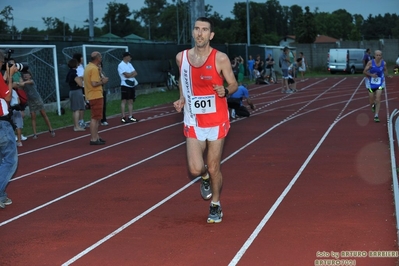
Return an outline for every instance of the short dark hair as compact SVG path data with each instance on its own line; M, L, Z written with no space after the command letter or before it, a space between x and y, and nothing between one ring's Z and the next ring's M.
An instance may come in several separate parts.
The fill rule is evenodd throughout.
M68 63L68 67L72 69L77 68L78 64L79 64L77 59L73 58L69 60Z
M213 29L214 25L212 20L206 17L200 17L195 21L208 22L210 25L210 32L213 32Z
M81 63L81 58L84 56L80 53L74 53L72 58L77 60L78 63Z
M290 49L288 47L284 47L283 51L285 52L286 51Z

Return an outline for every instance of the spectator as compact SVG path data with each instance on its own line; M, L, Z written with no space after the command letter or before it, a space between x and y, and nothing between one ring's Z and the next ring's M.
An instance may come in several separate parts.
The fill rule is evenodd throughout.
M252 81L254 80L254 69L255 61L252 56L253 55L249 55L249 58L247 62L247 66L248 70L249 80Z
M245 71L244 64L244 60L240 55L237 60L238 64L238 77L237 81L240 83L241 82L243 82L244 78Z
M275 63L273 58L271 54L270 53L265 61L266 67L266 80L269 82L277 84L277 80L274 69L274 65Z
M80 122L80 117L81 111L85 109L85 104L83 100L83 95L82 91L83 87L83 78L79 77L77 73L78 61L74 58L68 61L69 72L67 73L66 80L69 86L70 92L69 91L70 106L72 113L73 120L74 126L74 131L85 131L85 129Z
M75 53L73 56L73 58L77 60L78 64L76 71L77 72L77 76L82 80L82 84L84 85L83 81L84 71L83 61L83 57L81 53ZM79 110L79 126L82 128L86 128L86 124L84 120L84 112L87 105L89 108L89 105L85 98L84 92L84 88L83 85L81 89L82 91L82 100L84 103L84 107L86 107L82 110Z
M125 52L123 55L123 59L118 66L118 71L121 81L121 116L122 114L121 122L124 123L135 122L139 121L133 115L133 104L136 98L135 88L138 84L138 83L135 77L139 74L138 73L130 62L132 58L130 52ZM126 102L128 102L128 110L129 116L127 119L125 115L125 110Z
M291 63L290 60L289 53L290 51L288 47L284 47L283 52L280 57L279 60L282 72L282 87L281 92L284 93L291 93L294 91L290 90L290 89L288 85L288 68Z
M28 103L31 116L32 127L33 133L33 139L37 139L36 124L36 113L39 112L43 118L47 126L52 137L55 137L55 132L52 127L49 119L44 108L44 103L37 89L37 86L33 79L30 71L22 72L22 77L23 81L20 85L26 93L28 98Z
M106 126L108 125L106 113L107 97L107 91L106 86L103 86L103 112L101 121L101 125ZM100 74L101 78L107 77L106 76L103 70L103 66L102 61L99 67Z
M8 196L6 192L6 188L11 178L14 174L17 168L18 160L17 148L15 143L14 126L11 120L8 107L12 97L13 86L11 77L17 72L17 68L14 66L9 67L7 63L4 77L0 72L0 208L4 209L8 205L12 204L12 200ZM4 65L5 54L0 50L0 65ZM8 84L4 81L7 80Z
M254 104L252 102L249 97L249 93L246 85L241 84L238 88L237 91L230 95L230 96L227 101L228 102L228 106L231 111L231 118L235 119L237 117L249 117L250 113L247 108L243 105L243 101L244 99L253 111L255 108Z
M84 70L84 86L86 99L89 101L91 113L90 128L91 137L90 141L90 145L104 145L106 141L99 137L98 130L99 125L102 117L103 107L103 90L102 86L108 82L108 77L101 77L100 72L98 67L102 61L102 55L97 51L91 52L91 60Z
M368 48L367 48L363 57L363 68L365 68L368 62L372 59L371 56L371 50Z
M19 109L20 109L20 100L17 92L13 88L12 93L12 99L10 103L10 106L13 113L12 114L12 120L14 124L16 127L17 138L16 139L17 143L15 144L19 147L22 147L23 145L21 140L23 124L23 120L22 113Z
M19 128L17 125L16 131L17 135L16 136L17 145L22 147L22 143L21 140L23 141L27 140L27 136L26 138L22 133L23 124L24 112L26 105L21 105L19 102L18 107L19 106L18 110L14 109L13 112L13 116L18 117L16 121L18 121ZM20 89L22 90L22 89L19 84L23 82L21 72L18 71L12 76L13 88L15 92ZM12 64L15 64L15 59L11 58L7 61ZM19 101L19 98L17 93L13 94L13 95L17 94L18 100ZM21 121L22 118L22 123Z
M299 69L298 69L301 74L301 81L304 81L305 71L306 73L307 66L304 54L302 53L304 52L300 52L300 54L301 62L297 61L298 63ZM294 72L294 77L296 76Z
M295 67L291 67L289 68L288 77L288 85L291 91L293 92L297 92L295 79L294 75Z

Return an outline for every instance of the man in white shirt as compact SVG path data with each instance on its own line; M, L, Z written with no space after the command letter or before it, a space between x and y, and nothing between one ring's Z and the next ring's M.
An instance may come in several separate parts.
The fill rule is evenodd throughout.
M132 114L133 110L133 103L136 98L135 91L135 87L139 84L135 78L138 74L134 67L130 62L132 58L130 52L124 52L123 55L123 59L118 66L118 71L121 81L121 116L122 114L121 122L124 123L134 122L138 122L138 119L134 118ZM125 112L126 100L128 103L128 110L129 116L128 119L125 115Z

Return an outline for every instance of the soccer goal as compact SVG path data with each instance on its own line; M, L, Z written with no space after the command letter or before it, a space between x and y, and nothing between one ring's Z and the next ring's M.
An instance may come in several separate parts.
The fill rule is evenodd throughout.
M58 114L61 114L60 93L58 74L58 67L56 49L56 45L16 45L11 44L7 45L0 45L0 49L4 50L7 59L8 54L18 63L22 63L27 64L34 80L37 86L37 89L42 98L45 103L51 103L56 102L57 106Z
M90 60L90 56L92 52L97 51L101 53L103 66L103 71L108 78L109 76L109 82L106 84L107 88L111 92L115 92L111 90L120 89L120 78L117 70L118 64L122 61L122 57L123 53L128 51L128 46L121 46L99 45L80 45L82 46L67 47L62 50L66 61L66 63L72 58L74 53L82 53L85 67Z

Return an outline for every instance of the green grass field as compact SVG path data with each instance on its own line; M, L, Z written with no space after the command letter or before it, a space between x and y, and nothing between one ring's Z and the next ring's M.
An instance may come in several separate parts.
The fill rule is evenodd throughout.
M144 108L151 107L167 103L171 103L178 99L179 95L179 90L172 90L170 91L166 90L163 92L156 92L148 94L142 94L138 95L136 100L134 104L134 110L139 110ZM48 117L54 130L68 126L72 126L73 124L72 113L70 109L65 109L65 114L60 116L55 112L46 112ZM121 113L120 100L115 100L107 102L107 116L117 115ZM39 113L36 116L36 125L37 133L44 132L48 131L47 125L45 124L44 120ZM30 115L24 118L24 127L22 131L23 135L28 136L33 134ZM90 121L90 110L86 110L84 116L86 121Z

